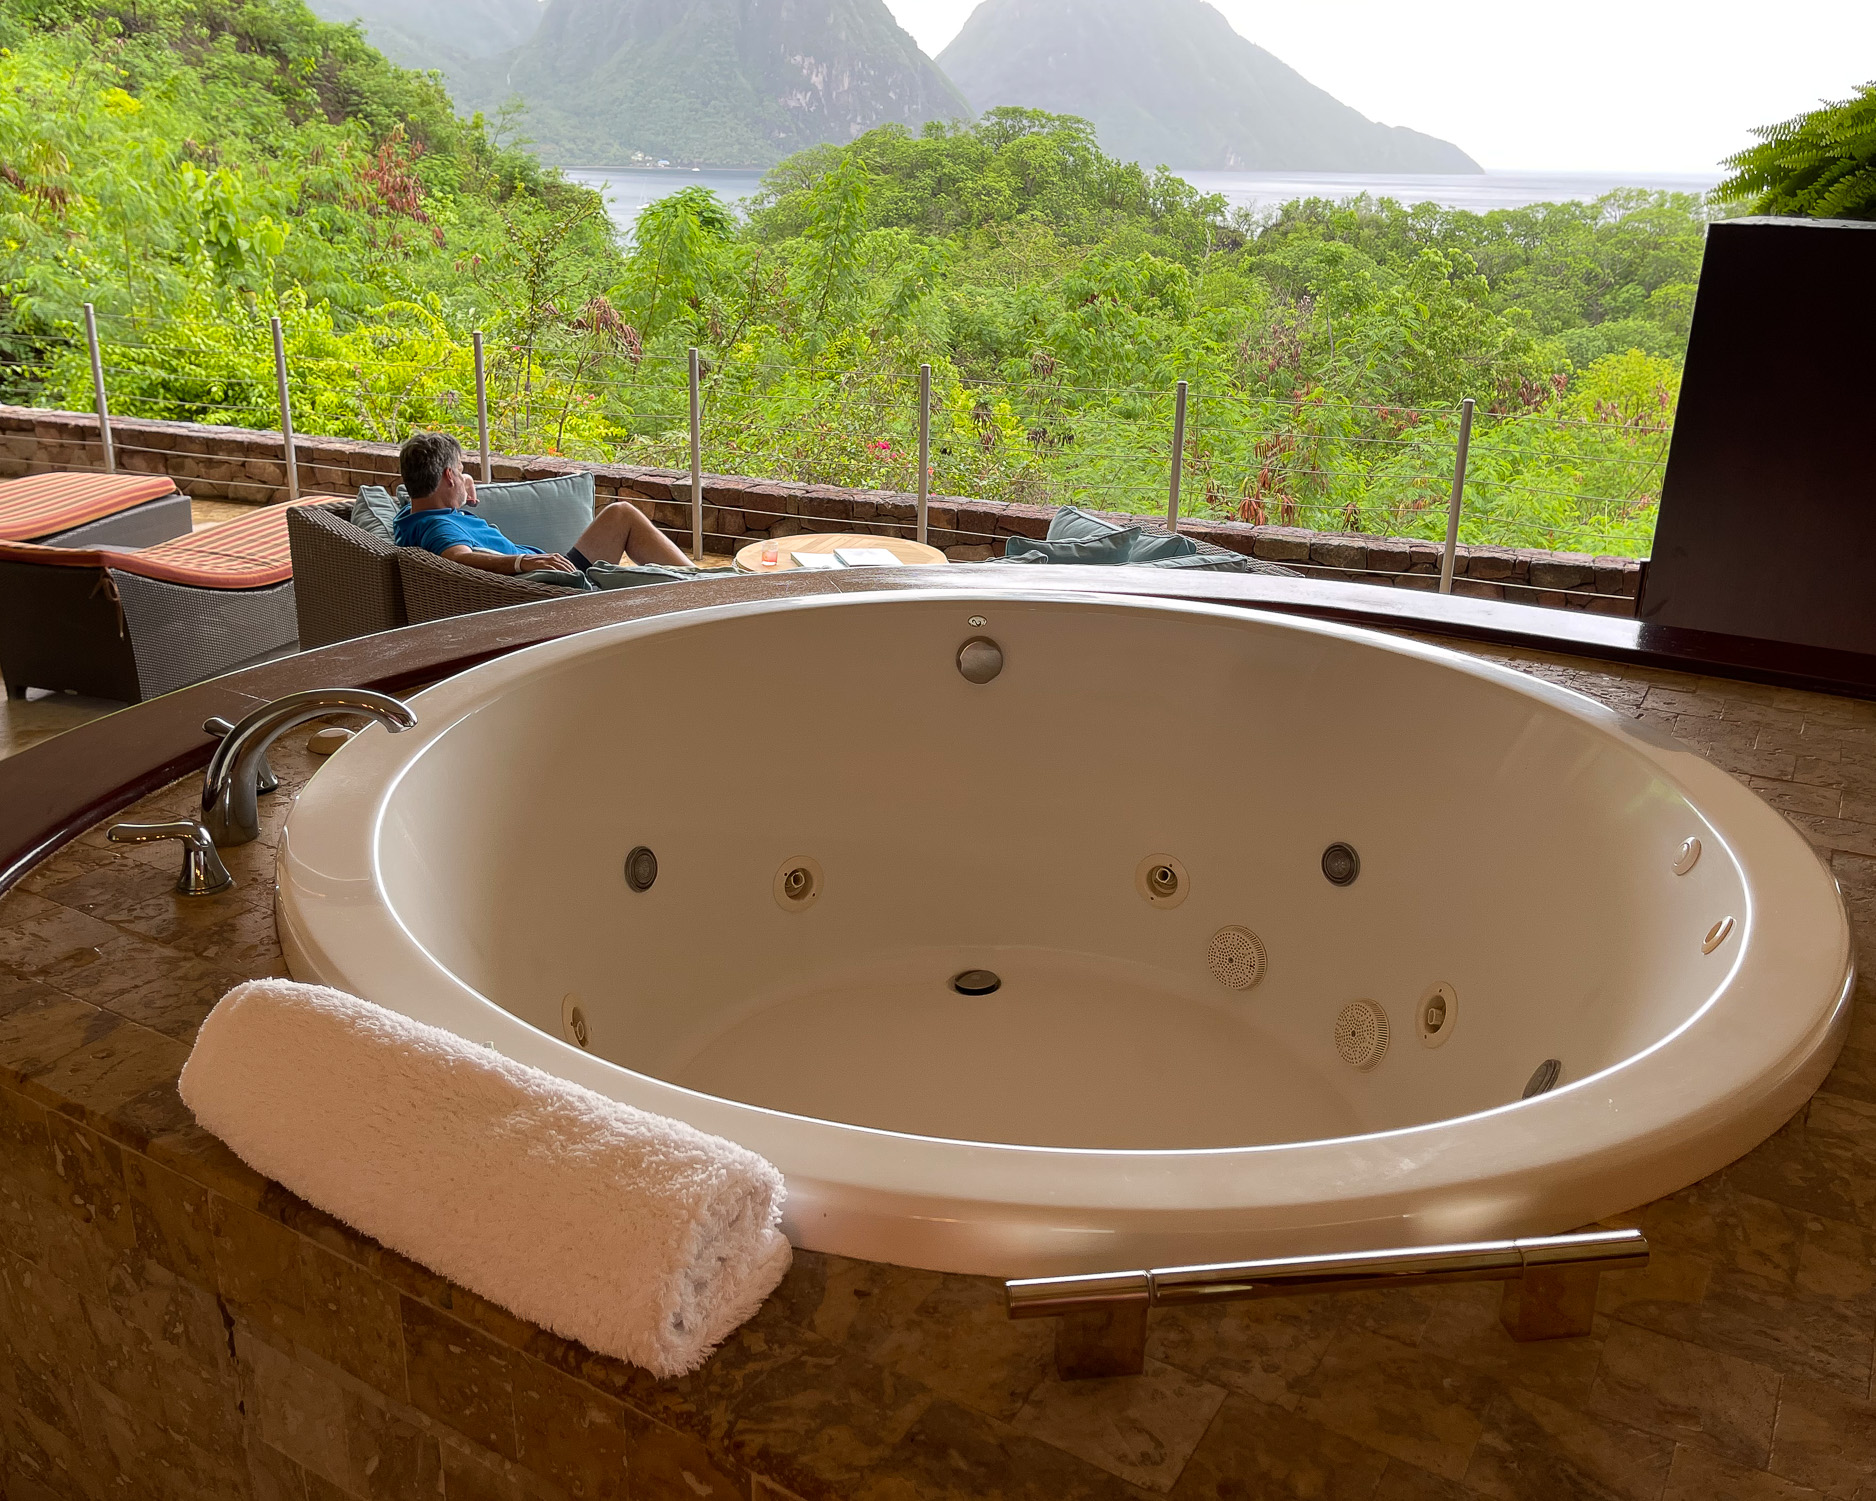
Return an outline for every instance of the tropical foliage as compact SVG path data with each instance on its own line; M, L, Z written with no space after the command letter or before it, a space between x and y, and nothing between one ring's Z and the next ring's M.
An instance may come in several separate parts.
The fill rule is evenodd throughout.
M1854 97L1754 131L1761 141L1723 163L1733 171L1716 191L1715 198L1754 213L1827 218L1876 219L1876 83L1862 85Z
M661 200L615 237L598 200L503 141L500 122L458 118L435 80L392 68L350 29L319 23L294 0L5 0L0 6L0 384L7 399L89 405L80 305L96 303L116 411L266 427L277 424L269 321L281 319L300 430L387 440L431 424L474 436L472 332L486 332L494 440L503 449L677 465L687 452L687 349L702 351L706 464L717 470L899 488L914 484L918 366L932 365L935 491L1151 511L1165 505L1176 383L1189 382L1185 507L1268 522L1433 536L1442 533L1460 401L1479 404L1464 534L1469 539L1629 553L1646 551L1700 253L1703 207L1691 197L1638 193L1480 215L1371 199L1296 202L1263 217L1234 213L1177 177L1108 159L1084 121L1001 109L966 127L888 128L784 160L743 215L696 187Z

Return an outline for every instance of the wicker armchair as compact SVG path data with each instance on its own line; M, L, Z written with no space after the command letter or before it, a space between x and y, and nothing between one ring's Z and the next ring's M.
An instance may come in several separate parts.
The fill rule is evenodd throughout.
M350 501L298 508L288 516L300 642L303 650L433 620L542 599L566 597L566 588L480 572L417 549L402 548L350 524Z
M563 586L531 581L524 576L493 575L443 558L420 548L397 548L396 557L409 622L415 624L545 599L564 599L574 592Z

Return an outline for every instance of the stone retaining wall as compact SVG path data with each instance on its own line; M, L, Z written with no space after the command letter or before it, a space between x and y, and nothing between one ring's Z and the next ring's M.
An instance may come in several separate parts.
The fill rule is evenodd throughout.
M707 475L704 484L706 546L727 553L753 540L809 532L849 531L911 537L915 528L915 498L906 493ZM120 469L169 473L191 497L268 504L287 498L281 433L175 422L114 418L112 428ZM1437 587L1442 548L1430 541L1190 519L1180 529L1196 539L1319 577L1429 590ZM1455 556L1455 594L1634 616L1645 563L1621 557L1462 545ZM0 476L102 466L102 447L95 415L0 405ZM632 466L585 463L553 457L495 457L496 479L538 478L578 471L593 472L599 497L647 502L654 520L686 547L692 531L688 473ZM1054 507L935 495L928 504L929 539L955 561L976 561L1002 551L1006 537L1045 535ZM396 445L299 436L295 450L301 493L351 493L362 483L396 484Z

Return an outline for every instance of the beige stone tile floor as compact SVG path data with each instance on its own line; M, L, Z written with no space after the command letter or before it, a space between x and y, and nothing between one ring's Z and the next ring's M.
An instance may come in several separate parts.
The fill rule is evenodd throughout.
M200 1019L232 978L279 969L267 888L285 797L271 801L263 841L230 853L244 884L230 901L192 907L166 895L173 851L111 847L89 832L0 903L0 1100L40 1101L57 1190L26 1211L0 1201L1 1324L14 1362L0 1361L0 1439L36 1444L33 1463L48 1463L91 1405L128 1431L174 1435L178 1466L215 1474L213 1454L269 1480L225 1492L240 1495L753 1497L1294 1501L1575 1501L1876 1501L1876 983L1860 983L1848 1046L1819 1093L1766 1143L1703 1182L1619 1218L1646 1229L1655 1251L1647 1270L1607 1277L1591 1337L1519 1346L1497 1324L1498 1289L1482 1284L1156 1312L1144 1376L1068 1386L1050 1374L1047 1325L1008 1323L997 1283L803 1253L770 1303L695 1376L664 1384L567 1344L421 1272L221 1160L175 1099L173 1079ZM1876 945L1876 704L1521 652L1484 652L1662 727L1780 805L1837 874L1863 952ZM131 1199L123 1228L105 1214L76 1122L97 1118L137 1173L201 1174L194 1197ZM141 1388L118 1370L118 1340L166 1352L174 1373ZM19 1214L72 1216L91 1229L25 1235ZM296 743L276 761L292 795L314 766ZM180 783L125 816L158 816L194 795ZM360 1470L392 1432L401 1446L395 1469ZM191 1276L215 1289L190 1304Z

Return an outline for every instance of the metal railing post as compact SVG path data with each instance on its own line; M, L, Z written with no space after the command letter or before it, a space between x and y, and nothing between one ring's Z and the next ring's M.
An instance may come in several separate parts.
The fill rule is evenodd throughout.
M114 441L110 423L94 305L88 301L83 306L94 390L95 404L99 421L104 468L107 473L116 473Z
M1462 403L1460 429L1457 445L1454 480L1449 505L1445 545L1440 576L1439 593L1451 594L1463 496L1469 452L1470 435L1475 405L1474 398L1465 398Z
M1180 497L1188 402L1188 383L1182 380L1177 383L1174 428L1174 441L1168 505L1168 530L1176 534L1178 530Z
M492 483L492 465L489 441L486 376L484 350L484 335L479 331L472 333L477 416L480 453L480 478L483 483Z
M703 488L701 453L700 351L694 345L689 351L690 449L692 505L693 557L700 564L704 558Z
M297 468L297 459L291 413L288 377L281 320L276 316L271 319L271 329L276 371L277 387L287 491L289 503L299 499Z
M931 418L931 365L921 364L919 376L919 395L920 405L916 521L916 540L921 544L928 543L928 508L929 498Z

